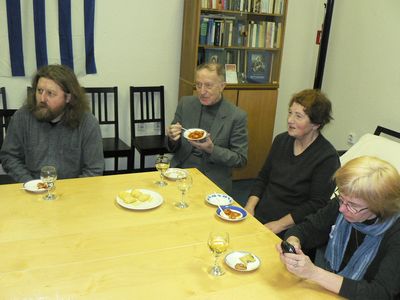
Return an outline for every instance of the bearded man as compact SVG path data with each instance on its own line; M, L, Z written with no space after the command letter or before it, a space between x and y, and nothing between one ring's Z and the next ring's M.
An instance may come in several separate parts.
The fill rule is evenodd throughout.
M28 96L27 101L14 115L10 121L5 139L0 152L0 159L4 169L15 181L23 183L40 177L40 169L47 164L55 167L59 178L70 178L102 175L104 168L104 160L101 131L97 119L90 113L88 100L73 71L64 65L47 65L38 70L32 81L32 92Z

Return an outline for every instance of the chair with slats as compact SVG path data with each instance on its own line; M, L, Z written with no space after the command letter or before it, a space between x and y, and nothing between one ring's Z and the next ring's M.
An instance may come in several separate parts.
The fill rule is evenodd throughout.
M130 93L131 144L132 152L132 161L133 171L138 171L135 167L134 163L135 159L135 149L139 153L140 159L140 164L139 171L146 171L154 170L154 167L145 167L145 160L146 156L168 153L168 150L166 146L165 125L165 111L164 90L164 86L156 86L138 87L130 86Z
M0 148L2 147L6 133L8 126L9 123L12 116L17 110L15 109L0 109ZM0 174L0 184L4 184L15 183L15 182L11 177L6 174ZM1 165L1 160L0 163Z
M0 109L7 109L7 104L6 91L5 87L1 87L0 90L1 105Z
M103 141L103 150L105 158L114 158L114 170L105 170L103 175L109 175L113 174L126 173L129 168L130 170L131 162L131 149L126 143L119 138L119 127L118 104L118 87L84 87L85 91L89 98L92 112L97 118L102 129ZM119 170L119 159L124 157L127 157L127 169L123 170Z

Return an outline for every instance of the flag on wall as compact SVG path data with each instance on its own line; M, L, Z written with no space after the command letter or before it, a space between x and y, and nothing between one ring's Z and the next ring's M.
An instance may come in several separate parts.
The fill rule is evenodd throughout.
M96 67L94 53L94 24L95 0L0 0L0 76L32 76L39 67L49 64L64 64L73 69L77 75L92 74L96 73Z

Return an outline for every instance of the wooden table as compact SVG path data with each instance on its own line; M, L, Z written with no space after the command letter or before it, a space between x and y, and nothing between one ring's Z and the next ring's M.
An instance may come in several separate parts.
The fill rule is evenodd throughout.
M300 279L289 273L280 262L274 245L280 240L251 216L240 222L229 222L222 220L215 215L216 208L204 202L206 194L221 191L196 169L190 169L194 179L194 184L187 197L190 207L186 209L178 209L174 205L180 194L174 181L162 188L154 185L154 180L158 179L158 174L154 172L78 179L58 180L56 184L56 193L60 196L58 200L49 202L41 199L42 195L26 192L17 184L0 186L1 203L0 218L0 299L244 299L328 299L336 296L309 282ZM243 250L256 254L263 262L257 271L242 273L226 268L226 274L220 277L211 277L207 272L214 260L207 246L208 233L216 228L230 232L230 246L228 251ZM160 207L145 211L134 211L122 208L114 201L118 192L131 188L142 188L154 190L162 195L165 201Z

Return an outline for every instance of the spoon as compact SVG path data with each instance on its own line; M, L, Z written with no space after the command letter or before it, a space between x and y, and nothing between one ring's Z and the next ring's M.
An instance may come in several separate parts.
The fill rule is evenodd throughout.
M221 211L221 215L225 218L229 219L229 218L225 213L221 206L219 204L218 207L220 210Z

